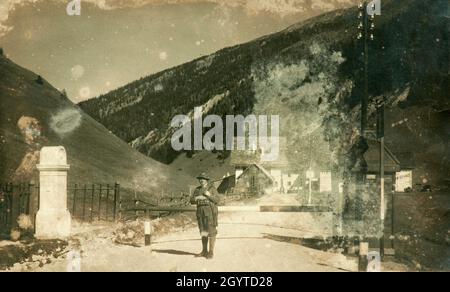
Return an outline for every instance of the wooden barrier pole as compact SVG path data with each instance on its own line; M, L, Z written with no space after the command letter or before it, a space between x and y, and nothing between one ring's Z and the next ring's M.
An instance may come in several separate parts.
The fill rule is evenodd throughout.
M369 243L368 242L360 242L359 251L358 272L365 272L367 271L368 263Z
M331 212L330 208L324 207L315 207L293 206L219 206L218 209L219 212L244 212L267 213L302 213L307 212L324 213ZM142 206L144 207L136 207L130 210L137 212L136 213L140 212L196 212L196 207L194 206L181 207L161 206L148 207Z
M144 223L144 227L145 241L145 246L151 246L151 224L150 220L146 220Z

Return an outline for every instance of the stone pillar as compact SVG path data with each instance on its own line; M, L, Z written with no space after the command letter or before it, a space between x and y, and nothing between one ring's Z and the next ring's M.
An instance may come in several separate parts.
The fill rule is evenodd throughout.
M67 163L67 158L65 148L61 147L45 147L41 149L40 158L40 163L37 167L40 175L40 179L39 210L36 216L36 238L41 239L56 239L69 237L71 230L71 215L67 208L67 172L70 167Z

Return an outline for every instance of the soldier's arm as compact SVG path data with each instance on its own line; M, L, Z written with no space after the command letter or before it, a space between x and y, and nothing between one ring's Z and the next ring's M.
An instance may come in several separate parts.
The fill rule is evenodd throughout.
M209 194L208 199L215 204L219 204L220 200L220 197L217 190L215 190L217 189L213 187L209 189Z
M204 192L200 189L196 189L190 199L191 204L195 205L196 203L197 205L197 200L200 199L206 199L206 198L202 193Z
M190 203L193 205L197 204L196 203L196 198L198 194L197 190L195 190L191 196L190 199Z

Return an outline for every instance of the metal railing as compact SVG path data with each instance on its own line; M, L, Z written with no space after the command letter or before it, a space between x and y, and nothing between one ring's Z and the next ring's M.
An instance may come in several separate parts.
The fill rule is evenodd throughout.
M0 233L9 232L10 229L17 226L17 218L22 214L29 215L33 215L32 212L34 213L37 208L33 208L31 198L33 191L38 191L38 186L31 182L29 183L0 183Z
M73 218L83 221L87 221L91 222L96 221L115 221L119 218L120 198L120 184L116 183L114 184L75 184L68 188L68 206Z

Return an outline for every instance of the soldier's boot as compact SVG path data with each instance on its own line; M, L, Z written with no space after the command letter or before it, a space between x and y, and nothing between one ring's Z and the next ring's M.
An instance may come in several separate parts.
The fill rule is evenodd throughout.
M208 237L202 237L202 252L199 254L195 256L198 257L207 257L208 253L207 246L208 248Z
M212 259L214 256L214 251L216 239L215 235L214 237L210 237L209 240L209 251L207 257L208 259Z

